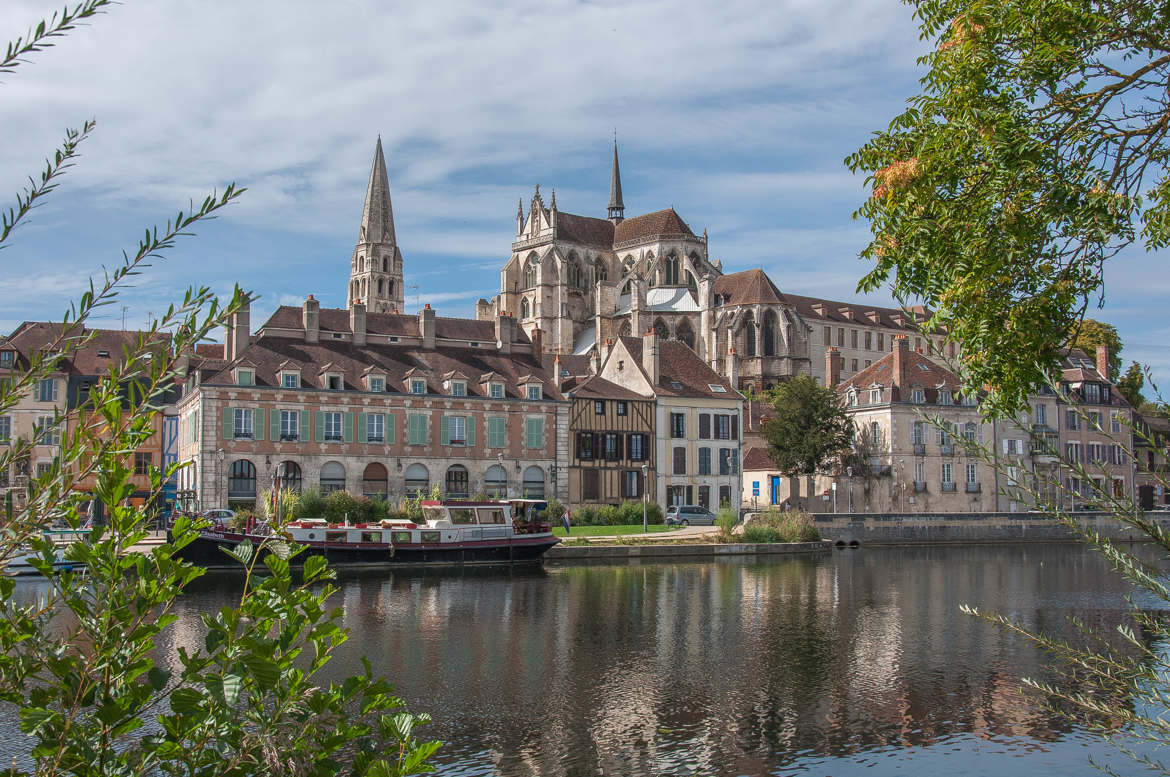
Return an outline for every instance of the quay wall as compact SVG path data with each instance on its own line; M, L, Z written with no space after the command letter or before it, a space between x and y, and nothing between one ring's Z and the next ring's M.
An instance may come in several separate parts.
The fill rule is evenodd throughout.
M798 543L741 543L656 545L652 544L557 546L550 549L543 558L548 562L592 560L614 562L643 559L668 560L672 558L693 560L697 558L715 559L738 556L764 556L826 552L834 546L826 541Z
M1045 513L937 513L933 514L814 514L814 523L823 538L837 545L867 544L880 545L925 544L961 544L1076 541L1081 538L1063 523ZM1148 541L1143 533L1102 512L1085 512L1072 514L1083 527L1109 539L1127 541ZM1149 516L1163 528L1170 529L1170 514Z

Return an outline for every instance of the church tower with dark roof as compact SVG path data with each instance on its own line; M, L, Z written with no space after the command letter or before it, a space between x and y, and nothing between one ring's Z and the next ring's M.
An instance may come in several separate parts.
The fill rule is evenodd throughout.
M388 175L380 137L377 141L366 193L358 239L351 258L351 271L347 292L347 309L356 302L362 302L370 312L404 311L403 260L396 240Z

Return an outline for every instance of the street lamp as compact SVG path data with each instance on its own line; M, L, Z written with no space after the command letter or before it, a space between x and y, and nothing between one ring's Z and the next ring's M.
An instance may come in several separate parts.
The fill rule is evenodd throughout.
M643 476L643 534L648 533L647 512L647 508L648 492L647 488L648 470L648 464L644 463L641 468Z
M900 502L900 512L905 513L905 492L904 467L904 459L899 459L899 482L901 495Z
M848 478L847 484L848 504L848 510L851 515L853 513L852 484L853 469L850 465L846 470Z
M837 512L837 483L835 480L831 483L832 501L833 513L836 514Z
M502 453L497 453L497 462L504 476L505 482L504 495L503 493L502 498L507 498L507 493L508 489L506 469L504 466L504 462ZM501 499L501 494L496 496Z

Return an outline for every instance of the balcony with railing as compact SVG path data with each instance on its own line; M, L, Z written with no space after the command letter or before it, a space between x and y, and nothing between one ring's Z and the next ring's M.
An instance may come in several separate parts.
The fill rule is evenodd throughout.
M954 456L954 448L953 443L942 443L940 446L940 451L941 455L948 456Z
M926 446L924 442L920 441L916 441L912 443L913 449L913 455L920 456L924 456L926 451Z
M956 492L956 482L942 482L941 487L941 492Z
M965 493L980 493L981 489L981 486L979 482L967 482L965 485Z
M924 481L914 481L913 485L913 489L915 493L923 493L927 491L927 483Z

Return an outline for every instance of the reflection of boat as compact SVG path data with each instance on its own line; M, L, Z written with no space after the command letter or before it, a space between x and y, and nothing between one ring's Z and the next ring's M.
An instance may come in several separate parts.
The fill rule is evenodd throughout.
M284 528L284 537L307 547L307 551L295 557L301 561L307 554L325 556L331 563L342 565L434 564L501 564L538 563L545 552L560 541L552 534L550 524L536 520L545 503L534 500L477 502L467 501L422 501L423 521L389 520L367 524L331 524L322 519L295 521ZM254 545L273 538L271 531L264 524L238 532L220 524L203 530L197 539L180 551L183 558L205 567L233 564L220 548L232 548L247 539Z
M88 539L91 529L50 529L43 532L43 537L54 543L52 567L54 572L70 571L85 567L83 563L65 559L65 551L72 543ZM35 551L28 544L24 544L15 551L12 556L1 563L3 574L10 576L23 575L39 575L39 570L31 563L37 559L41 558L41 554Z

